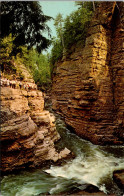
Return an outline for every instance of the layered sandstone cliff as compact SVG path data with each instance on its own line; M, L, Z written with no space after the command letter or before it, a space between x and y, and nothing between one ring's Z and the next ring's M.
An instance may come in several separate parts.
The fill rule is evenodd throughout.
M97 144L122 144L124 140L124 63L123 59L124 43L124 2L102 2L96 11L89 28L84 48L75 48L75 51L68 57L64 60L62 60L56 64L56 68L54 70L53 78L52 97L53 109L63 115L67 124L74 129L75 132L82 137L91 141Z
M44 101L43 92L36 90L32 90L20 88L14 88L7 86L2 86L1 89L1 148L1 156L2 160L1 163L2 167L2 171L5 172L20 169L27 167L34 167L42 165L42 163L46 161L51 160L55 162L60 159L67 156L70 152L67 148L60 152L57 152L54 146L54 142L61 138L56 130L55 123L55 118L53 114L48 111L44 110ZM29 73L28 74L23 70L26 74L24 82L30 82L33 86L34 82ZM13 76L8 76L11 78Z

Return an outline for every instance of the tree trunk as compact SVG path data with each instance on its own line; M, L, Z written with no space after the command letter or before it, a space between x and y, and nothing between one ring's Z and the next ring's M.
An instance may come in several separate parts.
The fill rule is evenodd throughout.
M93 0L93 10L95 13L95 2Z

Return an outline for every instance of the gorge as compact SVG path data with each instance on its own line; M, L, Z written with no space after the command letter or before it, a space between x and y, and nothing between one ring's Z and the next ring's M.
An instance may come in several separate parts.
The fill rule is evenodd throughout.
M11 65L17 73L2 72L1 81L15 82L15 87L8 84L1 83L1 169L2 173L1 188L1 196L30 196L53 195L99 195L122 196L124 188L124 90L124 60L123 56L124 48L124 2L101 2L96 9L89 26L86 39L84 46L75 44L69 49L68 53L55 63L52 75L52 88L47 92L42 92L37 86L28 68L23 64L11 61Z
M53 109L64 116L66 122L80 137L87 139L96 144L123 144L124 138L124 88L124 67L123 54L124 48L123 44L124 38L124 4L121 2L102 2L91 22L84 48L73 48L71 54L66 57L65 60L60 60L56 65L54 69L53 78L52 97Z

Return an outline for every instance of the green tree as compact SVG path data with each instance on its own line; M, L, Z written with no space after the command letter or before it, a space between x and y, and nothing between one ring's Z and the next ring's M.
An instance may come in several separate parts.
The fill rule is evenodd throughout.
M51 82L50 66L49 62L48 57L47 55L40 54L35 50L37 49L31 49L29 50L28 51L26 47L22 47L22 53L18 54L17 57L16 61L17 63L21 63L25 65L30 72L33 77L34 80L38 86L41 90L44 90L48 87Z
M73 12L68 16L64 19L63 19L61 14L58 14L55 20L55 25L57 33L57 39L54 39L52 43L53 45L53 49L52 47L50 62L51 60L51 66L52 68L55 63L55 62L62 58L64 53L66 56L71 52L71 48L74 44L76 45L80 45L84 46L86 38L88 28L90 20L91 20L92 12L90 7L81 7L81 8ZM63 54L63 50L64 48L64 52ZM62 44L63 42L64 44L64 45Z
M65 53L65 48L64 35L63 37L64 31L64 21L61 13L59 13L56 17L54 23L54 24L56 28L57 35L61 42L63 50L63 56Z
M78 8L85 8L89 10L90 11L95 11L95 8L97 3L93 1L89 2L91 1L87 2L89 1L77 1L74 3L78 6L81 6Z
M86 37L89 21L91 20L92 13L93 12L88 10L90 9L82 8L78 10L71 13L70 15L66 17L64 25L64 39L66 44L65 46L67 51L73 44L75 44L76 42L76 44L81 40L83 44L84 45Z
M12 58L12 56L10 59L10 53L12 52L13 46L13 39L11 33L9 36L2 39L1 38L0 47L0 61L1 71L4 72L2 71L6 71L10 72L11 69L11 71L13 70L15 71L14 67L10 67L10 62Z
M35 1L25 1L27 2L21 1L23 2L19 1L18 2L14 1L10 1L6 2L4 1L0 3L1 5L1 38L8 36L11 32L14 38L13 42L15 46L13 52L18 52L17 47L21 45L26 45L30 50L34 45L39 53L42 52L40 51L47 48L50 44L50 40L45 37L44 36L42 32L47 31L50 36L50 30L46 23L47 21L51 19L51 17L44 15L41 9L39 2Z
M63 48L61 42L61 40L56 38L55 37L52 41L52 45L53 45L50 56L51 69L51 73L53 69L53 65L56 64L54 63L63 57Z

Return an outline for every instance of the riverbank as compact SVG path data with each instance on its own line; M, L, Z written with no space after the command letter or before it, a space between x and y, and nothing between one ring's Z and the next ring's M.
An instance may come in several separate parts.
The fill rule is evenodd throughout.
M56 117L56 124L57 130L61 136L61 141L57 142L56 147L58 146L59 149L64 148L65 146L75 154L75 159L65 160L61 166L55 165L57 166L51 165L51 167L45 167L42 169L34 169L31 171L23 171L17 174L13 174L3 177L1 184L2 196L11 196L18 195L16 196L24 195L28 196L48 195L46 194L53 195L62 195L62 193L66 195L70 194L71 195L78 194L73 192L76 189L80 195L86 193L82 190L84 190L88 184L92 185L98 188L98 190L104 192L104 194L107 194L119 196L123 195L123 191L119 188L113 180L112 175L113 177L113 171L124 168L124 146L98 146L91 143L80 138L74 134L73 134L66 128L65 124L61 119ZM101 192L87 193L87 194L91 195L95 194L97 195Z

